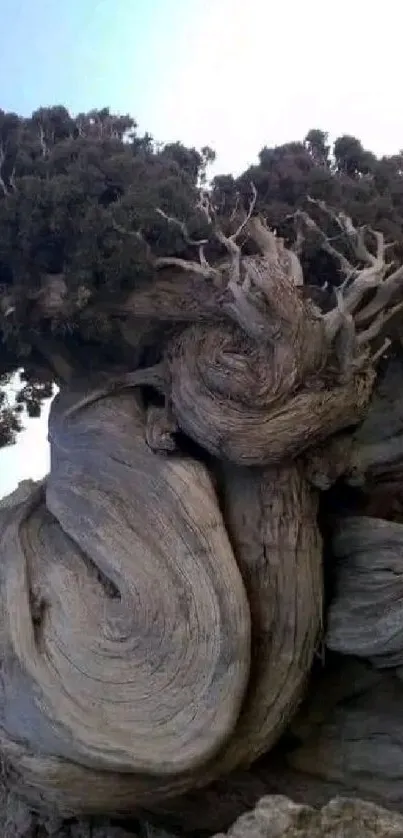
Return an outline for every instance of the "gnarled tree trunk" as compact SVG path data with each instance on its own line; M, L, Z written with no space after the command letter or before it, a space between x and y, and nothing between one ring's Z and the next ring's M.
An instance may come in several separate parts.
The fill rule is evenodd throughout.
M350 431L365 418L374 383L376 361L383 351L371 348L389 314L398 275L387 270L382 237L378 235L376 256L366 249L362 232L355 231L359 266L355 269L328 243L343 269L354 272L338 293L335 307L325 315L302 295L300 265L251 210L236 232L228 237L215 225L215 235L228 256L218 266L208 264L201 245L199 263L169 258L157 260L154 299L141 290L116 311L125 341L150 340L161 320L161 343L155 365L84 380L58 366L63 378L50 415L51 470L43 483L25 485L0 504L0 632L2 657L0 747L8 782L34 809L49 808L64 816L133 814L169 809L171 798L200 789L238 769L244 769L278 743L304 697L315 654L322 641L323 610L322 541L318 521L319 492L339 476L355 474L360 439ZM346 578L340 575L341 595L331 605L327 634L328 646L379 660L393 648L393 666L399 658L392 639L380 653L377 643L360 642L366 623L355 602L345 602L356 562L350 560ZM352 554L357 545L347 538L358 522L348 521L335 551ZM342 640L336 624L345 618L354 640ZM243 256L237 240L245 234L254 254ZM182 281L189 274L195 299ZM168 284L163 271L177 271ZM326 762L325 750L314 751Z

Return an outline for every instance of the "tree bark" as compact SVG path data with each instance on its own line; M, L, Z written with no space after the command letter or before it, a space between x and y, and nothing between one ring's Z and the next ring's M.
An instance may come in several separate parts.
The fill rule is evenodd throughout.
M381 351L371 346L388 314L367 302L366 293L387 284L380 240L378 249L339 292L334 309L322 314L301 292L295 260L287 259L283 243L250 213L235 235L216 234L228 258L212 267L201 253L200 264L168 259L158 261L177 269L168 283L156 263L154 294L143 288L114 308L126 350L133 348L133 368L78 380L71 365L54 402L49 421L51 472L43 483L25 485L0 504L0 628L2 671L0 691L0 748L9 788L25 798L33 811L54 811L65 818L170 814L187 830L196 795L207 831L225 828L241 811L230 806L239 777L250 805L284 776L275 769L254 767L251 787L237 775L277 745L284 771L306 775L322 771L326 782L340 783L346 745L323 724L317 744L309 745L311 733L290 753L281 738L305 696L313 662L321 654L324 594L331 599L325 635L329 647L396 669L395 675L373 675L388 735L399 704L400 638L382 615L383 636L367 641L378 610L391 604L400 621L397 568L374 552L381 530L390 541L391 527L349 519L332 541L340 559L348 557L346 572L338 570L336 588L324 591L322 543L318 512L320 493L338 479L364 483L383 474L388 488L401 448L373 442L381 424L373 418L353 432L368 410ZM351 786L383 800L389 782L363 782L367 745L359 751L357 772L351 771ZM203 814L206 800L219 796L228 775L225 806ZM235 238L241 229L257 253L243 257ZM325 688L321 715L329 703L336 713L338 690ZM148 368L145 356L160 323L162 336ZM363 571L372 550L369 602ZM400 554L401 525L394 524L395 554ZM373 417L378 413L382 383L371 407ZM349 731L349 708L338 724Z

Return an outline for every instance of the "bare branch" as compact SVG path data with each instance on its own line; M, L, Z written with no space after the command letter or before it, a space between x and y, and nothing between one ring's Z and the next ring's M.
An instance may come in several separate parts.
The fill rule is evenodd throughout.
M232 247L228 246L228 242L235 243L247 225L252 215L255 208L257 197L257 190L253 182L250 183L252 195L247 212L236 230L229 236L225 236L216 223L214 233L218 240L222 243L232 252ZM214 207L207 192L203 192L197 206L202 211L209 223L213 224L216 217L216 212ZM239 206L239 197L238 195L235 209L231 216L231 220L234 220Z
M356 347L361 347L377 337L385 324L400 308L400 304L388 310L391 299L403 281L403 267L399 267L385 279L390 267L385 259L387 245L381 232L366 227L356 228L349 216L342 212L336 213L323 202L308 198L311 203L319 207L322 212L336 224L347 241L358 263L365 266L360 268L353 265L347 257L334 245L308 213L299 209L295 215L308 231L312 231L318 236L322 248L336 259L345 276L345 280L336 293L337 299L337 306L323 317L324 325L329 344L333 343L339 332L355 334ZM375 253L371 252L367 246L365 236L368 231L376 243ZM370 302L365 304L365 299L370 291L376 292ZM358 331L360 326L366 324L364 331Z
M207 259L206 259L204 250L204 246L202 243L199 248L199 258L201 266L207 270L208 269L212 270L211 269Z
M277 237L274 231L270 230L262 218L256 215L255 217L251 218L248 225L248 232L252 240L258 247L262 254L268 254L274 257L277 253Z
M0 186L3 191L3 194L6 196L8 193L8 191L2 175L2 169L5 159L5 155L4 148L2 143L0 143Z
M165 257L159 257L154 260L154 267L158 268L170 266L177 267L185 271L197 274L207 279L216 279L220 277L220 272L209 265L202 254L202 259L201 263L176 257L167 256Z
M240 196L241 195L237 194L235 202L235 205L230 217L230 222L232 222L236 219L239 208L240 202Z
M402 301L388 310L381 310L368 327L364 331L360 332L357 338L358 346L368 342L378 336L384 326L397 312L402 310L403 306L403 301Z
M45 133L43 128L41 124L39 127L39 138L42 151L42 155L43 157L47 157L49 152L49 149L46 142Z
M236 242L240 235L244 230L254 211L257 199L257 190L253 182L250 183L252 193L252 197L249 204L248 210L243 220L240 224L237 229L230 237L231 241Z
M335 288L334 291L336 298L336 305L333 309L323 316L323 320L325 328L325 333L330 344L333 341L339 331L347 322L354 325L354 322L351 314L346 307L343 293L341 288Z
M191 246L199 247L208 244L208 239L195 240L190 237L186 224L178 219L174 217L168 215L161 209L157 207L156 212L170 224L178 227L181 232L185 242Z
M9 185L12 191L15 192L17 188L16 186L15 179L15 166L14 166L9 178Z
M337 213L328 206L324 200L316 199L308 195L307 197L307 201L312 204L318 206L325 215L337 224L337 226L341 229L342 233L346 233L346 223L343 217L343 213Z
M290 251L295 253L298 257L302 252L302 247L305 240L305 238L303 234L301 229L297 229L297 233L296 238L295 240L291 246Z
M211 224L213 224L213 220L215 216L215 210L212 205L210 198L207 192L201 192L200 199L196 206L205 216L207 221Z
M235 232L228 236L224 234L216 221L216 212L214 207L207 192L202 193L197 207L202 211L209 223L213 225L214 236L220 242L230 255L231 259L231 272L232 282L240 286L242 281L241 278L241 249L237 242L237 240L245 228L251 218L256 203L257 195L257 191L255 186L251 183L252 197L247 212Z
M308 196L307 200L312 204L317 205L323 213L327 215L340 229L342 235L344 235L353 251L356 259L369 266L381 268L384 264L385 260L385 244L383 232L373 230L371 227L365 226L356 228L352 220L348 215L341 211L337 213L329 208L325 202ZM365 234L368 230L376 241L376 254L371 253L365 243ZM329 244L330 239L326 238Z
M390 338L385 338L385 339L380 348L371 356L371 360L373 364L374 364L383 356L390 346L392 342Z
M217 229L215 235L218 241L225 247L231 258L231 267L232 279L237 285L241 285L241 248L232 237L226 237L221 230Z
M113 218L112 221L112 226L115 231L123 235L135 238L142 243L146 244L146 242L141 232L141 231L130 230L117 223Z
M212 279L217 280L220 276L220 271L210 266L205 255L204 247L208 243L208 239L195 240L191 239L185 222L168 215L158 207L156 212L169 223L178 227L181 231L185 242L192 246L198 247L199 253L199 263L194 261L184 259L177 257L169 256L156 258L153 265L157 268L171 266L178 267L183 270L197 274L207 279ZM202 210L210 222L213 211L211 207L208 195L201 195L200 201L197 207Z
M341 271L347 276L353 276L356 272L356 268L338 249L333 246L325 234L308 213L302 210L297 210L295 214L295 218L303 223L307 230L314 233L319 237L321 246L330 255L339 263Z
M372 318L380 311L387 306L397 291L401 288L403 280L403 266L400 266L381 283L383 284L378 284L376 293L371 301L356 314L356 323L361 324Z
M151 261L153 261L153 256L152 251L150 246L144 237L141 231L130 230L117 223L113 218L112 221L112 228L121 235L129 237L136 239L139 243L143 245L146 253L147 258Z

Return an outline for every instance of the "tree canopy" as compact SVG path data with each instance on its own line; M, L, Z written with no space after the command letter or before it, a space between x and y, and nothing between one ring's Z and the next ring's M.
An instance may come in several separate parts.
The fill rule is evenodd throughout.
M40 108L28 118L0 111L0 445L14 441L25 411L37 416L42 400L50 394L55 371L47 361L53 346L61 357L64 351L75 357L84 370L106 369L111 365L127 365L131 344L122 341L115 314L134 289L143 288L151 308L155 258L186 258L194 254L194 243L208 236L208 222L194 207L215 153L209 148L188 149L179 142L161 146L149 134L139 135L135 121L128 115L118 116L106 108L72 117L64 107ZM378 159L355 138L341 135L331 147L326 132L313 128L302 141L262 149L257 162L237 178L227 174L216 177L211 186L224 223L237 209L237 202L248 203L252 183L257 191L256 209L287 238L295 238L294 211L305 206L308 195L350 215L355 223L377 228L403 252L403 153ZM315 239L303 247L300 259L311 284L338 283L337 267ZM23 369L23 388L12 406L7 398L8 376L18 369Z

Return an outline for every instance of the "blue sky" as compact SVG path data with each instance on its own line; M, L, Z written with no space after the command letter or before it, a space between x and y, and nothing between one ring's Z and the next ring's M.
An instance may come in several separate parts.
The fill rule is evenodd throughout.
M244 4L239 0L173 0L68 0L64 3L51 0L0 0L2 25L7 33L2 50L2 61L8 76L2 83L0 108L28 114L40 105L63 104L74 112L107 105L118 112L130 112L137 120L140 128L149 131L160 140L182 139L201 146L214 139L214 122L219 135L220 112L224 113L221 98L214 95L215 84L227 86L224 76L231 40L220 43L223 31L228 29L227 14L235 21L241 21L240 13ZM238 166L242 167L244 157L240 154ZM220 39L215 38L217 22ZM205 121L205 132L199 120Z
M25 114L42 105L63 104L73 112L109 105L115 111L132 113L142 130L148 130L160 141L180 140L192 146L211 145L218 153L218 170L237 172L253 161L262 145L302 138L312 126L329 131L332 137L351 132L377 153L391 153L403 148L403 109L401 105L401 34L403 30L403 4L386 0L371 14L367 0L340 0L335 4L312 0L271 3L267 0L64 0L0 0L2 78L0 89L0 107ZM0 497L28 476L39 477L47 470L46 417L31 421L16 447L0 451Z
M184 0L81 0L68 0L64 3L52 0L1 0L1 15L3 35L2 56L3 67L7 67L7 81L2 84L2 108L28 113L38 106L59 102L76 111L111 103L118 110L140 110L145 119L152 113L152 102L160 83L161 66L169 74L174 62L178 60L177 51L171 49L168 33L176 32L179 42L183 36L189 16L189 4Z

